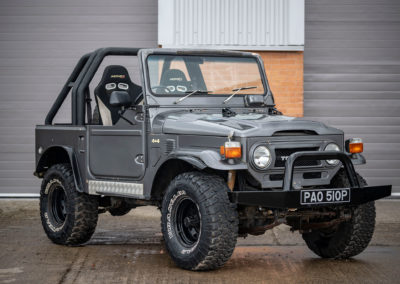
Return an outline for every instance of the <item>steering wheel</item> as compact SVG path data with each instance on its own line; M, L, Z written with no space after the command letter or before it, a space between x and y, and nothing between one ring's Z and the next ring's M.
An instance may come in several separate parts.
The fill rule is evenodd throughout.
M164 94L165 93L169 93L171 92L170 89L166 86L160 85L155 86L151 87L152 90L163 89Z

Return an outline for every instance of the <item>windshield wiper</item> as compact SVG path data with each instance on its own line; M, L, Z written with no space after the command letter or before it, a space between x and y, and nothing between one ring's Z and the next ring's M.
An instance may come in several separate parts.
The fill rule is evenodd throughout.
M203 93L207 94L212 92L214 91L204 90L196 90L192 91L188 91L184 93L187 93L187 95L178 99L173 103L176 104L177 104L194 94L199 93Z
M236 88L231 91L233 91L232 95L231 95L226 99L223 101L223 104L225 104L231 100L236 94L242 90L254 89L258 87L256 86L245 86L247 87Z

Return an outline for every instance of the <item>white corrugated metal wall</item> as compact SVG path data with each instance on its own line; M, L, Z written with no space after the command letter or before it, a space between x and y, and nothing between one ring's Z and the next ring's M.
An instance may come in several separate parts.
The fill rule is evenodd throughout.
M304 0L194 0L159 0L159 26L158 43L164 47L207 48L262 50L303 50L304 40Z

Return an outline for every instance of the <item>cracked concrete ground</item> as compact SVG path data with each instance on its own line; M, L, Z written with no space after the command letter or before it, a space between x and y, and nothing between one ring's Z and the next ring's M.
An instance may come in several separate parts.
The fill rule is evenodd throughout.
M299 234L290 232L287 226L281 225L261 236L251 236L245 239L239 239L233 256L221 270L206 272L191 272L178 269L165 252L160 231L160 213L155 207L147 207L137 208L124 217L113 217L107 213L100 216L97 228L92 240L82 247L66 247L53 244L46 237L40 223L37 200L0 200L0 283L224 283L348 283L399 283L400 271L397 266L400 262L400 201L388 200L377 202L377 224L373 240L365 252L350 260L326 260L318 258L308 250Z

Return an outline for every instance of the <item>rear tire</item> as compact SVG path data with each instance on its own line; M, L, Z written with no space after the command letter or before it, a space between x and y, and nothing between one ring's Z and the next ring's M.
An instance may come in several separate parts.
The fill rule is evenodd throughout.
M73 173L69 164L57 164L48 169L44 177L41 188L40 197L40 214L43 227L45 232L50 240L57 244L70 245L79 245L89 241L95 230L98 218L98 197L78 192L75 186Z
M238 220L236 208L229 200L227 193L228 189L225 182L220 177L197 172L179 174L170 184L167 189L163 200L161 212L162 230L167 250L173 260L179 267L190 270L209 270L216 269L224 265L232 254L235 247L238 231Z
M354 207L352 210L352 216L350 220L343 222L336 228L329 230L313 230L308 233L303 233L303 238L310 249L319 256L325 258L331 258L344 259L352 257L359 254L366 249L372 238L375 225L375 206L374 201ZM335 187L349 187L347 176L342 169L334 179L331 185ZM361 186L367 185L366 181L361 176L357 174Z

